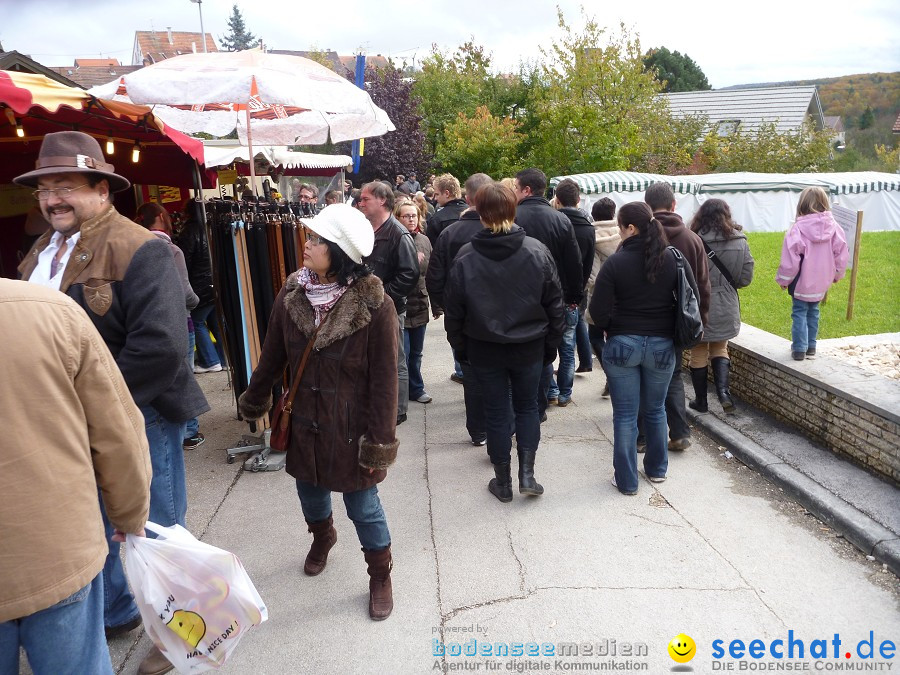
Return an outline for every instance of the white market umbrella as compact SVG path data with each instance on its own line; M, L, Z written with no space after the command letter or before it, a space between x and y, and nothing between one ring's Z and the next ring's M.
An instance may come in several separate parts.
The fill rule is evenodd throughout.
M216 136L224 136L237 129L239 141L247 145L252 156L253 141L266 145L323 144L330 138L335 142L382 135L395 129L386 112L374 104L368 93L322 65L302 57L264 53L258 49L238 52L217 52L176 56L130 73L112 82L92 88L89 93L100 98L152 105L154 114L171 127L186 133L204 132Z

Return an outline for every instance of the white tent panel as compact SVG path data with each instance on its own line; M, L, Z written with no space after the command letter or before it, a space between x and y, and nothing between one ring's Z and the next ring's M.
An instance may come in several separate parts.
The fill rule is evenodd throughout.
M834 202L848 208L864 212L863 231L900 230L900 176L893 174L866 172L807 174L771 174L749 173L714 174L688 176L667 176L626 172L604 172L569 176L580 186L583 209L589 212L592 204L601 197L611 197L618 207L628 202L642 200L647 186L654 181L669 182L674 188L676 199L676 211L688 222L705 199L721 198L729 204L735 220L748 231L785 232L794 220L800 192L808 186L819 186L829 192ZM565 175L551 179L551 186L555 186Z

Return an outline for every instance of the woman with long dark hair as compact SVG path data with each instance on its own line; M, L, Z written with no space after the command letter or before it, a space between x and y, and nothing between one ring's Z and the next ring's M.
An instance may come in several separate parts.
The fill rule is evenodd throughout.
M382 283L361 261L372 252L374 241L373 228L359 211L343 203L326 206L315 218L301 219L309 230L303 255L303 268L291 275L276 299L259 363L237 407L246 420L256 420L271 410L273 386L289 365L292 379L309 342L314 339L294 400L286 470L295 480L302 511L314 539L304 564L304 573L313 577L324 570L329 552L338 537L333 524L331 492L342 492L348 516L355 525L370 575L369 615L376 620L386 619L393 607L391 580L391 539L377 489L397 455L396 435L398 319L393 302L385 294Z
M728 203L720 199L710 199L703 203L691 222L690 229L700 236L707 250L715 253L715 258L728 272L735 285L727 280L716 264L710 258L709 275L711 288L708 324L704 326L703 341L690 350L690 372L696 398L687 405L699 412L707 412L708 367L711 363L717 396L724 412L732 412L735 407L730 395L729 380L730 361L727 349L728 341L739 333L741 323L738 290L750 284L753 277L754 261L741 226L733 221Z
M613 408L614 442L612 483L622 494L635 495L638 488L637 453L638 413L642 409L647 444L643 464L647 478L653 483L666 480L668 462L666 417L664 402L677 357L673 342L675 319L676 262L672 253L667 250L667 241L662 226L645 202L631 202L618 211L617 222L622 243L618 251L609 257L599 270L589 308L594 324L605 332L606 341L602 354L602 364L607 375ZM697 293L690 266L685 264L685 273Z
M514 191L498 183L487 183L474 194L474 206L485 228L460 249L451 267L444 297L445 324L448 340L460 362L468 363L483 392L488 453L494 466L495 477L489 481L488 490L501 502L512 501L511 454L511 428L515 431L519 465L519 493L529 495L541 495L544 489L534 478L535 459L540 439L540 423L536 395L544 365L553 361L564 330L562 295L555 264L549 250L514 223L517 201Z

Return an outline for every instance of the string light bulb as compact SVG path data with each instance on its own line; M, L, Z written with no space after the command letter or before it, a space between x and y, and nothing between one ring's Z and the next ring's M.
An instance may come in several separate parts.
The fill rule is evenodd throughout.
M114 140L111 135L107 137L106 146L106 155L113 155L115 150Z
M24 129L21 124L22 123L17 123L16 128L16 133L18 137L23 138L25 137L25 133Z
M141 146L137 141L133 147L132 154L132 163L138 163L140 158Z

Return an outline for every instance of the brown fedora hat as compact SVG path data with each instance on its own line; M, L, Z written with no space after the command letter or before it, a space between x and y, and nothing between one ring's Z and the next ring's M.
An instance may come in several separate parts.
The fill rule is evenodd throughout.
M36 169L12 179L17 184L36 188L39 177L50 174L77 173L93 174L108 180L112 193L130 188L130 181L116 173L112 164L105 162L100 146L96 139L85 133L74 131L62 131L48 134L44 137L36 164Z

